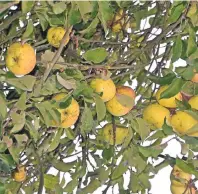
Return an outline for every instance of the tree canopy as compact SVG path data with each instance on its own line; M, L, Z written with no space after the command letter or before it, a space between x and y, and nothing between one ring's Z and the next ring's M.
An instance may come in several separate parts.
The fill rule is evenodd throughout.
M177 165L180 169L195 176L186 185L186 191L197 182L198 174L197 170L198 130L198 110L196 98L198 93L198 60L197 37L198 24L197 1L177 1L173 3L166 1L116 1L10 1L0 2L0 193L12 194L25 193L42 193L45 187L45 192L51 194L74 193L85 194L92 193L102 186L104 194L117 185L119 194L140 193L148 193L151 187L150 181L163 167ZM163 151L173 139L181 143L181 153L176 159L168 155L163 155ZM127 172L130 179L126 188L122 186ZM185 66L175 66L179 59L185 61ZM57 169L57 175L50 174L52 168ZM66 180L65 176L70 177L70 182ZM157 165L154 161L162 159ZM117 88L114 94L114 83ZM29 69L25 73L26 65ZM34 51L36 57L34 62Z

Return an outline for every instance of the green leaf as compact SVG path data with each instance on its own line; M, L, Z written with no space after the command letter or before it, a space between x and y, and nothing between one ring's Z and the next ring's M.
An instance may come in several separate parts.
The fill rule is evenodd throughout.
M35 105L39 110L43 117L46 125L51 126L52 126L53 122L52 124L52 120L56 121L58 126L58 123L59 125L61 119L61 115L59 111L55 108L53 106L50 101L44 101L44 102L36 104Z
M127 137L125 139L123 145L122 143L122 148L124 148L128 147L130 143L133 136L133 131L131 127L132 126L128 126L128 132L129 130Z
M66 163L60 160L56 160L55 158L51 160L51 162L52 166L58 170L63 172L67 172L71 169L76 165L77 161L70 162Z
M149 181L149 177L150 178L148 174L142 173L138 176L138 178L141 183L141 185L144 185L145 190L146 188L150 189L151 185Z
M57 93L61 92L60 91L60 88L62 88L62 85L58 84L57 80L56 75L51 75L44 84L43 84L40 92L37 93L40 95L35 95L33 96L38 96L45 95L43 96L51 95Z
M125 107L130 108L131 109L134 105L135 103L134 99L127 95L121 94L116 94L116 98L119 103Z
M32 20L30 20L29 19L28 24L26 28L26 31L24 33L22 37L23 41L25 39L30 39L31 38L32 40L34 30L34 26Z
M177 5L172 8L170 17L168 19L168 23L172 23L176 22L181 15L183 10L185 9L185 7L182 2L181 4Z
M16 165L14 159L13 161L13 157L9 154L5 154L1 153L0 156L0 160L7 164L8 166L13 167Z
M99 9L99 18L103 26L105 33L107 33L108 27L109 25L112 21L114 15L113 10L110 6L110 2L108 1L98 1Z
M35 83L36 79L36 77L29 75L27 75L22 77L16 78L10 78L6 79L6 82L11 85L15 86L15 87L26 91L30 91L31 92Z
M104 182L103 183L109 178L109 175L110 169L105 169L105 167L101 166L103 167L99 168L99 178L100 182Z
M68 93L67 96L59 101L56 101L56 104L58 104L58 108L61 109L67 109L65 108L69 107L69 105L70 105L72 101L72 97L70 93Z
M26 128L29 132L31 137L33 138L36 143L39 137L39 133L38 130L40 126L39 119L38 117L30 113L26 113L29 118L30 116L30 121L28 117L26 120L26 125L25 123Z
M187 52L187 56L189 56L195 52L197 48L196 41L196 34L193 29L189 27L189 36L188 41Z
M9 30L9 32L7 36L9 37L13 37L16 36L17 32L17 28L19 25L19 20L14 20L16 21L12 22L11 27Z
M142 187L140 183L139 185L139 180L137 175L135 173L131 173L129 187L132 192L136 193L140 191L141 189L142 191Z
M189 57L189 59L190 61L194 60L198 58L198 49L196 49L196 51L192 53Z
M60 142L60 138L61 138L63 132L63 128L59 128L59 130L58 128L55 136L51 143L49 149L48 147L48 152L50 152L56 149L58 146Z
M48 17L49 15L48 20L48 21L51 27L52 26L64 26L65 24L65 15L63 14L59 14L55 15L57 14L48 13Z
M192 164L186 162L178 158L176 158L176 165L180 168L185 172L190 174L194 174L196 177L197 178L198 177L198 173L195 168L194 168Z
M155 133L154 133L150 136L147 138L145 139L148 141L156 140L157 139L161 138L161 139L165 137L166 137L162 130L157 130L159 131L155 131Z
M28 136L25 134L15 134L14 136L17 141L18 145L21 146L22 146L27 143L28 139Z
M40 11L36 11L36 13L39 19L39 21L41 25L43 31L45 31L47 29L48 25L48 20L46 19L47 17L47 15L44 11L42 14L42 10L40 13Z
M19 147L15 145L13 145L7 149L9 150L9 151L12 156L12 157L17 164L19 164L19 160L20 154L24 148L25 147Z
M176 40L173 46L173 55L171 61L173 62L177 61L180 57L182 53L182 43L181 36L178 35Z
M94 125L93 120L93 116L91 110L87 107L86 103L85 106L84 110L82 114L81 121L81 131L83 135L84 135L90 132L92 129Z
M180 78L177 78L173 80L173 81L166 90L161 93L160 98L160 99L173 97L174 96L180 92L183 85L184 85L185 81Z
M193 73L194 67L192 66L188 66L184 68L182 72L179 73L180 77L181 76L186 80L191 80L194 75L194 71Z
M101 98L97 95L94 96L96 105L97 118L99 122L100 121L103 120L106 115L106 108L105 104Z
M175 99L176 104L180 111L181 110L191 109L191 108L190 104L186 101L181 101L177 99Z
M194 96L198 94L198 83L194 83L190 81L188 81L183 85L182 89L182 93L183 92L191 96Z
M190 6L190 9L188 11L187 16L190 18L192 23L194 27L198 25L197 9L197 5L196 2L192 2Z
M55 189L56 188L56 184L57 186L59 182L59 178L60 177L56 176L49 174L45 174L44 177L44 184L45 188L51 189Z
M92 179L88 185L89 186L84 187L86 188L81 189L81 193L84 194L93 193L96 189L100 187L101 185L100 181L96 179Z
M152 146L144 147L140 146L138 147L140 152L141 154L142 152L143 156L147 157L147 158L152 156L152 157L156 158L161 152L162 154L163 149L156 149L156 147Z
M174 133L172 127L166 124L166 123L165 121L162 127L163 131L165 135L173 135Z
M149 79L153 82L162 86L164 85L168 85L172 83L170 82L172 82L175 77L176 79L176 77L175 73L168 73L168 74L162 77L160 77L153 75L148 76Z
M70 77L72 77L77 80L81 80L84 79L84 76L80 70L76 69L66 69L65 72L66 75Z
M70 25L74 25L80 23L82 19L81 16L80 12L77 8L76 4L73 2L72 3L72 7L69 12L68 20Z
M198 145L198 139L195 137L186 136L182 136L182 139L184 139L186 144L192 145L195 146L193 145Z
M26 92L22 93L22 94L16 104L16 106L18 109L19 110L25 110L26 109L26 105L27 93Z
M90 1L75 1L77 5L80 12L81 16L85 22L86 21L88 20L88 17L85 16L90 13L91 13L93 9L92 4Z
M79 33L84 34L91 33L95 31L97 26L99 22L99 20L97 16L96 18L94 18L90 24L86 29L79 31Z
M54 137L54 133L52 133L46 137L39 146L37 150L38 155L41 156L43 155L43 153L47 152L48 149L52 140Z
M75 134L73 130L74 129L68 128L66 129L65 130L66 135L70 140L74 140L75 138Z
M13 123L14 126L13 127L11 130L11 133L16 133L22 130L25 124L25 112L23 111L19 114L15 112L13 112L12 111L11 116Z
M5 119L7 114L7 110L6 99L5 101L4 96L2 92L0 92L0 107L1 105L0 112L0 119L2 116L2 119Z
M146 121L141 118L136 118L136 121L138 125L138 127L134 127L132 123L131 128L132 126L135 130L140 136L142 140L142 141L146 139L145 138L149 135L150 131L149 127L146 122Z
M104 61L108 55L108 53L105 48L101 47L96 48L91 50L88 50L88 51L84 53L83 57L86 61L90 61L94 63L100 63Z
M117 167L116 166L113 172L111 178L112 176L112 180L118 179L119 177L123 176L126 171L127 171L128 167L128 165L123 163L124 162L120 163Z
M87 97L88 98L92 98L93 93L93 89L85 82L77 82L77 88L74 90L73 95L75 98L76 98L82 95L83 96Z
M102 157L107 160L107 161L111 159L111 158L114 154L114 150L112 146L110 148L106 149L104 149L102 153Z
M52 7L53 12L56 14L60 14L66 10L66 6L65 2L57 2L59 3L55 3Z
M31 10L33 7L35 3L35 1L22 1L22 12L24 13L28 13L30 10L31 12Z
M69 182L67 184L64 189L64 192L71 193L72 193L75 188L76 188L78 184L78 180L76 179L74 179Z

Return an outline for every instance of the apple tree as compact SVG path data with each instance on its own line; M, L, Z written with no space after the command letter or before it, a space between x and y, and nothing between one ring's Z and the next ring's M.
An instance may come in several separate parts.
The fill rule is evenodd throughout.
M74 193L82 194L95 193L107 193L111 191L122 194L137 193L148 193L151 188L150 180L163 168L168 166L175 167L171 175L171 193L176 194L196 194L194 185L198 177L197 167L198 135L198 73L198 61L197 38L198 23L197 1L177 1L173 3L166 1L21 1L0 1L0 194L45 193L53 194ZM166 151L170 141L177 141L181 146L181 151L176 158L170 156ZM181 60L185 65L177 65ZM175 182L180 185L175 187Z

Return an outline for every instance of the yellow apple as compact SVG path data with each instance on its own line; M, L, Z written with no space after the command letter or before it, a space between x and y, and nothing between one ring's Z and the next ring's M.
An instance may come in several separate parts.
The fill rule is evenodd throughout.
M187 113L183 111L177 111L176 114L171 117L171 125L175 131L181 133L179 134L184 134L190 129L197 124L198 124L198 121L190 115ZM188 132L188 136L191 136L198 137L198 132L192 132L189 134Z
M59 127L68 128L75 124L78 119L80 111L79 105L77 101L76 100L72 98L71 104L66 108L64 109L58 109L58 110L61 114L61 125L57 127ZM67 96L67 94L65 93L62 93L55 95L52 99L56 100L54 101L59 101ZM57 126L55 121L52 122L56 124L54 125Z
M191 106L192 108L198 110L198 96L194 96L191 98L190 99L188 102Z
M191 178L191 174L185 172L176 165L175 164L171 172L171 183L175 185L176 186L183 186L183 185L188 183Z
M155 104L151 104L146 107L143 112L143 119L149 123L152 130L153 129L158 129L162 128L162 127L164 123L164 119L166 118L166 121L169 122L170 122L170 111L166 108L156 103Z
M115 145L117 145L122 144L127 136L128 136L129 132L128 128L121 126L116 125L115 135ZM110 144L111 145L113 145L114 143L114 137L113 128L113 124L106 124L103 129L102 133L104 140Z
M114 82L110 79L106 80L100 79L93 79L90 84L90 86L96 91L94 92L101 93L102 93L102 96L101 97L104 102L106 102L110 100L114 97L116 92L116 88Z
M159 104L165 107L170 108L176 108L177 104L176 106L176 102L175 99L182 100L182 96L181 93L179 93L174 96L170 98L168 98L160 99L160 96L162 92L166 90L169 86L168 85L164 86L160 87L161 88L157 91L156 96L156 98Z
M189 188L187 185L178 186L173 184L171 184L171 188L170 186L171 192L173 194L185 194L183 193L188 194L196 194L196 190L192 187Z
M66 31L63 27L51 27L48 31L47 35L47 39L50 45L51 45L57 48L60 46L60 43L63 38L64 35ZM65 42L65 45L67 45L68 41L69 43L70 38L69 34Z
M110 100L106 103L106 107L109 113L110 113L115 116L121 116L125 115L133 108L135 96L135 93L133 89L127 86L120 86L118 87L117 87L116 91L116 95ZM131 106L125 106L118 101L119 94L120 95L125 95L131 98Z
M12 178L17 182L22 182L26 180L26 175L27 175L26 171L25 166L21 166L17 167L17 168L12 174Z
M36 55L34 50L32 46L26 43L25 44L17 43L13 43L9 48L7 52L6 59L6 65L9 70L16 75L25 75L31 72L34 68L36 64Z

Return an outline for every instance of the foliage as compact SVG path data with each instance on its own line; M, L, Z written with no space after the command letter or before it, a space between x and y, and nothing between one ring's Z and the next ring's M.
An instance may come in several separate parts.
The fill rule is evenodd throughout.
M166 1L143 1L139 3L135 1L10 1L0 2L0 134L0 193L22 193L23 189L27 194L37 192L41 194L44 186L47 193L71 193L75 192L83 194L92 193L105 184L103 193L107 193L108 189L118 185L120 193L144 193L151 188L149 180L161 169L168 165L178 164L178 166L197 177L197 159L198 142L197 138L178 134L169 126L165 123L161 129L152 131L142 117L142 111L145 106L156 101L154 95L159 86L170 85L160 98L169 98L182 91L191 95L198 94L197 84L190 81L198 68L197 30L198 30L197 2L183 1L177 1L173 3ZM137 82L135 89L137 98L135 107L126 115L122 117L112 117L106 110L105 104L89 85L90 81L96 77L106 79L110 77L116 85L130 84ZM32 45L36 52L37 62L35 69L29 74L21 77L14 75L6 69L5 58L8 46L17 41L27 42ZM108 145L100 136L101 127L106 122L120 124L129 128L130 134L128 139L121 145ZM51 120L60 122L60 115L56 108L67 108L71 102L71 96L76 99L80 107L80 117L72 128L64 129L53 126ZM64 47L57 49L48 44L46 39L48 28L61 26L67 29L72 26L69 43ZM174 158L161 154L168 144L161 141L167 137L171 137L181 143L185 157ZM27 172L27 179L22 183L15 182L10 174L21 164L25 165ZM184 102L177 102L178 109L186 110L196 117L198 111L192 110L184 98ZM52 99L53 95L61 92L67 92L68 96L57 104ZM115 21L115 15L120 9L124 9L122 21ZM127 188L123 187L124 177L127 171L130 175L130 181ZM185 60L187 65L183 67L175 67L174 63L180 59ZM118 32L112 32L112 25L120 23L122 29ZM162 163L155 165L152 159L158 159L163 158ZM50 174L51 166L58 170L56 175ZM71 177L69 183L61 173Z

